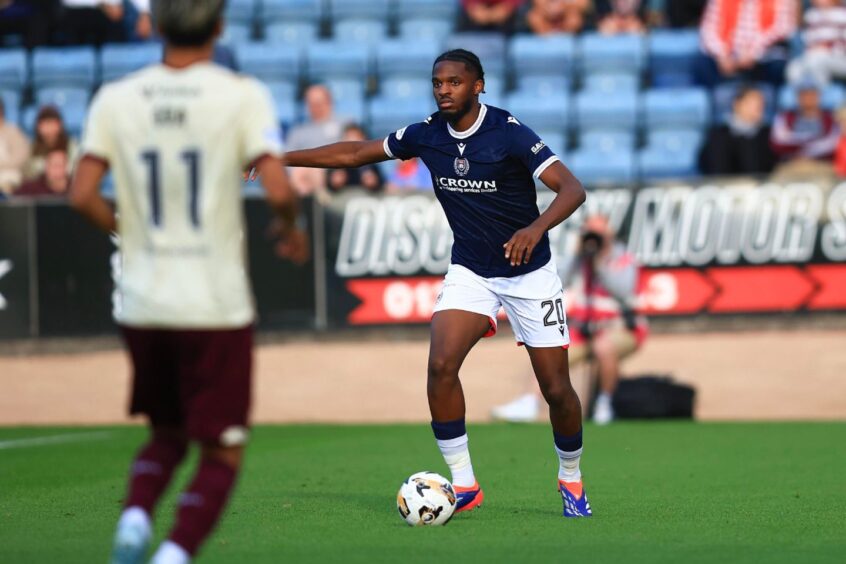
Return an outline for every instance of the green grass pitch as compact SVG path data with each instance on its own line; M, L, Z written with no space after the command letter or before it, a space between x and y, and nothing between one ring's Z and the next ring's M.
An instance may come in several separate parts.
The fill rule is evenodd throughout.
M678 423L620 423L604 428L586 426L583 471L594 514L592 519L564 520L556 487L557 463L548 426L475 425L469 428L475 470L487 496L482 509L457 516L445 527L408 528L395 509L395 495L401 481L414 472L426 469L448 474L426 426L261 426L255 430L243 475L224 521L198 558L199 563L431 563L450 562L627 563L842 562L846 551L846 423L716 424ZM106 563L115 521L119 512L129 460L146 433L140 427L0 429L0 563ZM177 488L172 488L160 507L156 527L158 541L170 524ZM77 442L22 446L14 440L64 434L88 434ZM174 484L181 487L189 476L183 470Z

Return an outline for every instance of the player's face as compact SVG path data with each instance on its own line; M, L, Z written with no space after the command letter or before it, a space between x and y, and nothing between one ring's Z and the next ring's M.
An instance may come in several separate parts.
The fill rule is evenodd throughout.
M464 63L452 61L443 61L434 66L432 80L434 98L440 111L449 121L455 121L471 110L483 86L482 81L477 79L474 73L468 70Z

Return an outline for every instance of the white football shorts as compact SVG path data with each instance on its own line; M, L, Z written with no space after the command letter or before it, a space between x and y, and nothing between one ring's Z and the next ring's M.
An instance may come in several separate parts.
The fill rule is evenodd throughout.
M442 290L436 301L434 312L453 309L467 311L487 316L490 320L492 330L485 336L491 336L497 332L497 315L501 307L504 309L518 344L533 347L569 347L570 340L564 308L563 289L554 261L550 260L544 267L524 275L513 277L501 277L485 278L460 265L451 264L446 275Z

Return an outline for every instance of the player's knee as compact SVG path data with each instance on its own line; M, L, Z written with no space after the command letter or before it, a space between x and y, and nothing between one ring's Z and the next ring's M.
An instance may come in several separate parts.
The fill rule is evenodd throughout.
M428 364L428 374L430 380L447 380L457 378L460 363L454 359L447 355L439 355L431 355Z
M202 457L220 462L232 468L236 469L240 467L243 456L243 446L221 446L217 444L204 444L202 447Z
M573 397L575 392L569 382L559 382L555 381L542 386L541 391L548 405L560 411L566 412L571 406Z

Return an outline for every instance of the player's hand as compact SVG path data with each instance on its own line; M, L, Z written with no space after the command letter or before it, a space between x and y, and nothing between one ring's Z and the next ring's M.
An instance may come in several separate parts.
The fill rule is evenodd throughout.
M259 175L256 167L252 167L249 169L244 171L243 175L243 179L245 182L254 181L258 178Z
M291 261L299 265L305 264L310 259L310 244L308 234L303 230L296 228L290 230L278 240L275 246L276 254L280 257Z
M530 261L533 250L543 236L543 231L530 225L530 226L516 231L509 241L503 245L505 251L504 255L511 265L515 266L528 263Z

